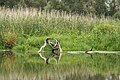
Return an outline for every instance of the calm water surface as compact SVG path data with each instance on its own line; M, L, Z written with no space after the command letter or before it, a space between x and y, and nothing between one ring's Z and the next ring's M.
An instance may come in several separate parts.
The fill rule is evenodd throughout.
M120 59L119 55L106 55L108 54L103 55L99 55L97 54L93 55L93 59L88 55L73 55L64 53L62 56L62 57L59 64L56 64L54 60L51 61L48 65L44 63L44 62L39 56L37 52L24 52L6 51L1 51L0 54L0 80L120 80L120 73L119 75L120 69Z

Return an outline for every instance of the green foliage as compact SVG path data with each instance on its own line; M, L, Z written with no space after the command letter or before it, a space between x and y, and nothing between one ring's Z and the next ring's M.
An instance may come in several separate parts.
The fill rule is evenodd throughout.
M117 32L117 28L115 26L108 24L100 24L96 26L93 28L93 33L97 35L104 34L102 35L107 34L111 35L112 33L116 33Z
M4 44L3 43L3 39L1 34L0 37L0 49L3 49Z
M115 18L120 19L120 11L116 12L113 16L113 18Z
M0 38L0 42L1 46L0 48L4 48L4 46L7 46L16 50L37 50L44 44L44 40L49 37L52 37L58 39L60 43L63 50L86 50L92 48L93 48L96 50L119 50L120 48L120 41L119 43L120 35L120 25L119 20L116 20L104 18L98 19L100 18L96 18L85 16L72 15L71 13L67 14L65 13L67 12L60 12L62 13L55 11L50 12L44 11L39 11L38 13L36 9L31 9L25 8L27 9L20 8L22 9L13 9L12 11L8 9L6 12L6 9L1 9L1 11L5 13L5 14L2 14L0 13L1 14L0 19L0 31L1 33ZM6 14L7 14L7 16L5 15ZM13 14L15 15L10 15Z
M97 25L93 28L92 32L88 34L84 34L84 36L83 34L84 38L82 38L84 42L85 39L85 43L90 46L98 50L119 50L119 47L120 43L118 42L120 37L119 38L119 34L117 30L118 30L115 26L108 24L100 24L98 25Z
M11 8L16 7L16 8L23 7L30 7L41 8L39 7L43 8L46 4L46 1L42 0L2 0L1 2L0 0L0 5L3 6Z
M3 43L5 48L11 49L16 43L16 34L14 33L12 33L8 31L9 32L4 32L3 35L4 33L3 38Z
M42 44L44 41L41 37L33 37L35 36L31 37L27 39L26 38L25 44L33 47L39 48Z
M14 8L26 7L30 7L37 8L38 10L42 9L40 10L47 10L51 11L52 10L56 10L70 12L77 14L83 14L92 16L96 15L100 17L100 16L104 15L105 16L113 16L118 10L119 12L120 2L119 0L1 0L0 2L0 6L4 6L7 7L12 8L16 7Z
M13 50L24 51L27 49L25 47L27 46L23 44L19 45L20 44L16 45L17 46L13 47Z

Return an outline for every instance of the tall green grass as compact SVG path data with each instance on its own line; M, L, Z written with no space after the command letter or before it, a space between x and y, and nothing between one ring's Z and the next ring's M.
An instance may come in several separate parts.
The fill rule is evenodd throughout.
M119 43L120 37L120 21L109 18L101 17L103 18L92 17L88 16L84 16L70 13L68 14L65 12L61 12L53 10L51 12L43 10L44 11L39 11L33 8L26 8L12 9L1 7L0 10L0 49L5 49L6 43L5 40L6 38L4 35L7 34L11 33L11 37L15 35L13 34L16 34L16 36L14 40L14 44L8 43L14 46L12 48L16 50L38 50L43 43L43 40L48 37L52 37L56 38L60 41L61 47L62 45L63 50L85 50L93 47L96 50L119 50L120 48L120 41ZM6 40L6 41L10 41L11 38L7 38L9 40Z

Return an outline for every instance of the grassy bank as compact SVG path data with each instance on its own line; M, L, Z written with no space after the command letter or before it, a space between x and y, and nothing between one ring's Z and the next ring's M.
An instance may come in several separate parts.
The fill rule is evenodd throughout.
M50 11L38 11L35 9L30 8L10 9L0 8L0 49L4 49L11 48L15 50L38 50L43 43L43 40L48 37L52 37L56 38L60 41L61 47L62 45L63 50L84 50L89 49L92 47L96 50L119 50L120 48L120 41L119 43L120 37L120 25L119 20L115 20L108 18L104 18L104 17L100 19L95 17L85 16L80 16L76 14L72 14L72 13L67 14L64 12L54 11L48 12Z

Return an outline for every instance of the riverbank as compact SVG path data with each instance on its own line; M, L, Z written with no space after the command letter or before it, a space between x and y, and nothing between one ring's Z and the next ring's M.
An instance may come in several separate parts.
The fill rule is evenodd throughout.
M53 37L57 39L60 43L63 50L87 50L92 48L95 50L105 50L116 51L120 49L120 41L119 43L120 37L120 20L116 20L109 18L102 17L102 18L93 17L87 16L78 16L80 15L70 13L68 14L64 12L54 11L48 12L50 11L38 11L35 9L29 8L12 9L8 9L0 8L0 49L9 49L25 51L26 50L39 50L42 44L43 46L44 40L48 37Z

